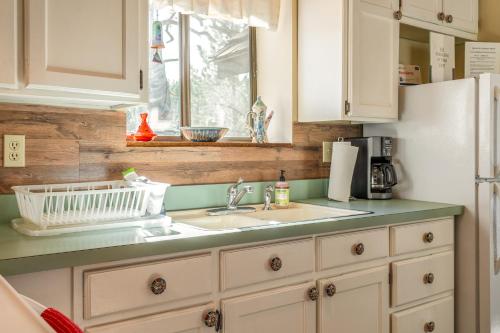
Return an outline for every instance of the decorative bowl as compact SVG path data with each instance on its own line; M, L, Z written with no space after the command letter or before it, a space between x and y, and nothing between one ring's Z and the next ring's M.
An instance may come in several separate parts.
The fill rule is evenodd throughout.
M216 127L181 127L181 131L184 137L193 142L216 142L224 137L224 136L229 130L228 128Z

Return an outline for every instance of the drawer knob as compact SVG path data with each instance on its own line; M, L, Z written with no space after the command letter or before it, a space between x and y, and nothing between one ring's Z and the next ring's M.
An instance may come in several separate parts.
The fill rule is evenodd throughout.
M434 281L435 277L433 273L428 273L424 275L424 283L427 284L432 284Z
M432 243L434 239L434 236L432 232L428 232L424 234L424 242L428 243Z
M424 331L427 332L433 332L435 330L435 326L436 326L434 321L429 321L431 322L427 322L424 327Z
M330 284L328 284L325 289L326 294L330 297L333 297L335 295L336 291L336 286L332 283Z
M362 243L358 243L360 244L355 244L353 247L353 253L357 255L362 255L364 253L365 249L364 244Z
M279 271L282 267L282 260L278 257L273 257L270 261L270 266L273 271Z
M213 310L215 311L211 311L207 312L204 318L204 322L207 327L217 327L215 326L219 324L220 312L217 310Z
M445 13L443 12L441 12L437 14L437 17L439 21L444 21L446 17Z
M452 23L453 21L453 15L447 15L445 20L446 20L447 23Z
M393 15L394 19L398 20L398 21L402 19L403 15L401 10L396 10L398 11L395 11Z
M158 295L162 294L166 289L166 280L160 277L153 280L150 287L153 294Z
M308 295L310 299L310 300L315 301L319 299L319 292L317 288L315 287L313 287L308 290Z

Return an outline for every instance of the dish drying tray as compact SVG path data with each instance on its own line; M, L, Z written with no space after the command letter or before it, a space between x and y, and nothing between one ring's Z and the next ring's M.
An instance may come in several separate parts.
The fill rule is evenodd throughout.
M169 185L161 183L135 183L131 184L125 181L107 181L101 182L24 186L17 186L13 187L22 218L13 220L12 225L14 229L24 234L32 236L48 236L74 232L129 227L163 226L170 223L170 217L159 216L165 191Z

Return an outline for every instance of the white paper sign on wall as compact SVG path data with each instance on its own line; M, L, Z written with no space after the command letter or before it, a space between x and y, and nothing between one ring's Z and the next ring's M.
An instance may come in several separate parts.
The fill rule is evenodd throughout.
M452 80L454 79L455 61L455 37L432 32L430 32L430 63L431 69L430 78L431 82L438 82Z
M465 78L477 77L481 74L486 73L493 73L500 74L500 43L467 42L465 45Z

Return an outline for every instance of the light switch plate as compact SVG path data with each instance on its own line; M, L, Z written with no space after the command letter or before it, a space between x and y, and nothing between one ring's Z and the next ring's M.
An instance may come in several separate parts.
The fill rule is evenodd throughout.
M4 135L4 152L3 167L25 167L25 135Z
M332 154L333 142L323 142L322 161L324 163L331 163L332 158Z

